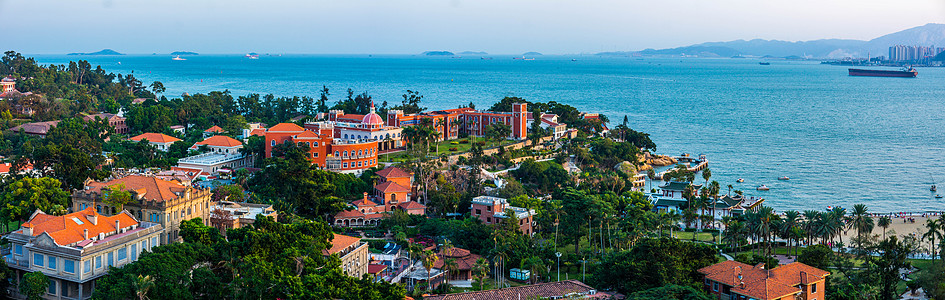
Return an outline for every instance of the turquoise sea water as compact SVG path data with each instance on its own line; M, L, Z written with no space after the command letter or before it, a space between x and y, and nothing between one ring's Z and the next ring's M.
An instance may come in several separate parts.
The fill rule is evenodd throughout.
M667 59L605 58L590 56L540 56L534 61L514 60L509 56L496 56L488 61L476 56L458 58L412 56L322 55L263 56L253 61L238 55L187 56L188 61L173 61L165 55L78 57L77 56L35 56L42 64L60 64L82 58L113 73L131 73L145 82L163 81L168 96L227 89L235 95L252 93L317 96L322 84L331 88L333 102L341 98L347 88L371 94L377 102L397 103L406 89L421 91L426 106L432 109L452 108L470 102L485 108L505 96L513 95L533 101L557 101L573 105L584 111L604 113L616 124L629 115L631 128L650 133L660 153L675 155L685 152L707 154L714 177L724 187L730 184L750 195L767 197L767 204L781 211L788 209L822 209L828 205L850 207L855 203L864 203L877 212L943 210L945 202L927 190L933 179L945 187L945 68L921 68L916 79L849 77L845 67L821 65L814 62L772 61L771 66L760 66L755 59ZM753 189L763 183L772 189L764 193ZM791 181L777 181L779 176L789 176ZM735 183L736 178L744 178L746 183Z

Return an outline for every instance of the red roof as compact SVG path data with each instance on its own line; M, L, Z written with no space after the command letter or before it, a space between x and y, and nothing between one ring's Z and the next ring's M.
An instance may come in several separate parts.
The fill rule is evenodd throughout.
M223 133L224 131L221 127L214 125L203 132L219 133Z
M143 198L141 199L161 202L179 198L179 194L186 192L189 188L176 181L167 181L154 177L139 175L131 175L105 182L93 182L88 185L92 187L84 192L93 192L100 193L102 188L106 186L112 186L120 184L124 184L126 191L132 191Z
M264 134L266 130L265 128L257 128L259 129L254 129L250 132L250 136L264 136Z
M398 206L403 209L406 210L424 209L427 207L426 206L417 202L413 201L409 201L401 203Z
M368 273L377 275L387 269L387 266L382 264L369 264L368 267Z
M621 298L624 296L610 292L599 291L588 285L576 280L561 281L535 284L482 291L477 291L440 295L424 296L423 300L480 300L535 299L543 299L568 298L567 295L578 293L578 299L608 299ZM588 293L593 290L594 294Z
M198 146L202 145L222 147L233 147L242 146L241 142L228 136L219 135L213 136L195 144L192 148L196 148Z
M412 175L400 168L396 167L388 167L384 169L376 172L375 174L381 177L388 178L407 178L412 177Z
M0 165L0 174L9 174L12 168L12 164L10 163L3 163L1 164ZM22 166L20 170L17 171L26 171L33 170L33 165L29 163L25 164L27 165Z
M735 261L726 261L697 270L709 280L732 286L732 292L742 295L762 300L775 299L801 292L801 288L796 287L801 284L807 284L823 280L831 273L800 263L793 263L766 270L761 265L753 266Z
M11 131L18 132L22 129L24 133L38 135L47 135L48 131L55 127L60 121L56 121L38 122L27 123L19 125L9 129Z
M129 140L135 141L137 142L146 139L150 142L155 143L173 143L182 140L174 137L159 133L145 133L140 135L129 138Z
M357 210L353 210L347 211L349 210L345 210L338 213L333 217L336 219L340 219L351 218L364 217L365 215L359 211Z
M266 130L268 132L299 132L304 131L304 129L296 124L292 123L280 123L274 126L273 126Z
M140 224L126 212L121 213L113 216L106 216L98 214L93 207L89 207L84 210L60 216L56 216L50 215L40 212L31 217L29 221L21 225L25 228L32 228L32 235L37 236L45 232L53 238L58 245L64 246L85 240L84 230L89 230L88 234L90 237L99 235L101 233L110 233L116 231L115 222L118 221L120 229L126 227ZM89 217L97 218L95 224L89 220Z
M375 186L375 189L384 193L410 192L411 191L407 188L401 185L391 181L387 181Z
M360 242L360 238L343 235L333 233L333 238L330 243L332 244L331 248L327 250L328 254L334 254L342 251L350 246L354 245Z

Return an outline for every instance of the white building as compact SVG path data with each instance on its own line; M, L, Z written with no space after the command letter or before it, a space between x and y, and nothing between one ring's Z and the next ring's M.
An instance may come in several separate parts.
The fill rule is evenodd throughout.
M155 146L158 150L166 152L170 149L169 148L174 142L181 141L180 139L174 137L159 133L145 133L128 139L132 141L139 142L142 140L147 140L151 145Z
M175 170L189 171L200 173L212 174L225 173L242 168L253 167L253 156L244 154L239 151L243 146L241 142L227 136L217 135L206 139L193 145L190 149L195 150L199 150L205 145L209 151L198 155L188 157L178 160L178 164Z

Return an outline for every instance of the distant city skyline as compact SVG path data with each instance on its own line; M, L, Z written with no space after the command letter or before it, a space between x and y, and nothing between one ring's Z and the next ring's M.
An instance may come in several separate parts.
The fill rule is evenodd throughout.
M945 23L945 2L938 0L912 0L896 1L858 0L818 1L814 0L774 1L723 0L717 1L682 0L654 3L623 1L549 1L533 0L511 1L482 0L334 1L278 1L274 3L242 0L228 1L143 1L109 0L102 1L0 0L0 15L5 33L0 48L30 54L59 54L73 52L92 52L107 48L130 54L168 53L174 51L210 53L393 54L413 54L434 50L461 51L483 51L493 54L519 54L530 51L552 54L593 53L605 51L628 51L677 47L707 42L757 39L799 41L835 38L865 40L928 23Z

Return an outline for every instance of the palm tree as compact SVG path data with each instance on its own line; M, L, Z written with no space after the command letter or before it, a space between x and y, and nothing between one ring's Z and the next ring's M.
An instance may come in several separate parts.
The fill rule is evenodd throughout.
M930 218L926 220L926 227L929 231L922 235L922 238L930 240L930 251L931 257L934 262L935 259L935 242L937 238L940 239L942 238L942 233L938 230L942 229L942 223L934 219Z
M687 228L691 227L690 225L698 219L699 217L694 208L684 209L682 215L682 219L686 225Z
M743 243L745 239L745 234L746 228L745 224L736 220L733 220L727 224L723 237L723 241L730 245L733 251Z
M791 242L794 238L793 234L793 230L798 227L798 224L800 216L800 212L794 210L790 210L785 212L785 216L781 225L780 232L780 236L787 239L789 247L791 244Z
M143 300L148 299L147 294L150 289L154 287L155 283L153 278L149 275L146 276L138 275L132 283L135 290L136 296L139 300Z
M770 239L771 237L771 225L780 218L774 213L773 208L765 206L761 206L758 211L760 218L761 223L763 227L763 238L765 242L765 255L766 257L771 255Z
M798 256L798 246L800 243L800 239L804 237L807 234L806 231L797 226L796 226L792 228L791 229L789 235L790 237L794 239L795 243L793 249L794 247L794 257Z
M877 224L879 226L883 228L883 238L885 241L886 232L888 228L891 224L891 218L888 216L883 216L878 219Z
M431 271L435 263L439 258L436 253L431 250L424 250L422 253L422 262L423 266L427 271L427 286L428 292L432 287L432 280L430 276Z
M479 283L479 290L481 291L484 285L484 281L487 276L487 273L489 269L489 265L488 261L481 257L477 259L477 260L472 267L472 273L474 277Z
M458 267L455 261L452 257L453 251L455 247L453 246L452 241L446 240L441 247L442 252L447 259L444 262L448 270L448 278L450 278L455 270L454 269L458 268Z
M806 235L807 239L806 244L811 246L814 235L815 230L815 225L818 221L817 220L821 217L821 212L813 210L804 210L803 215L804 219L803 228L807 234Z
M873 219L869 215L867 206L863 204L855 204L851 213L851 226L855 228L857 232L857 248L862 250L863 233L866 232L868 233L872 231L873 225Z

